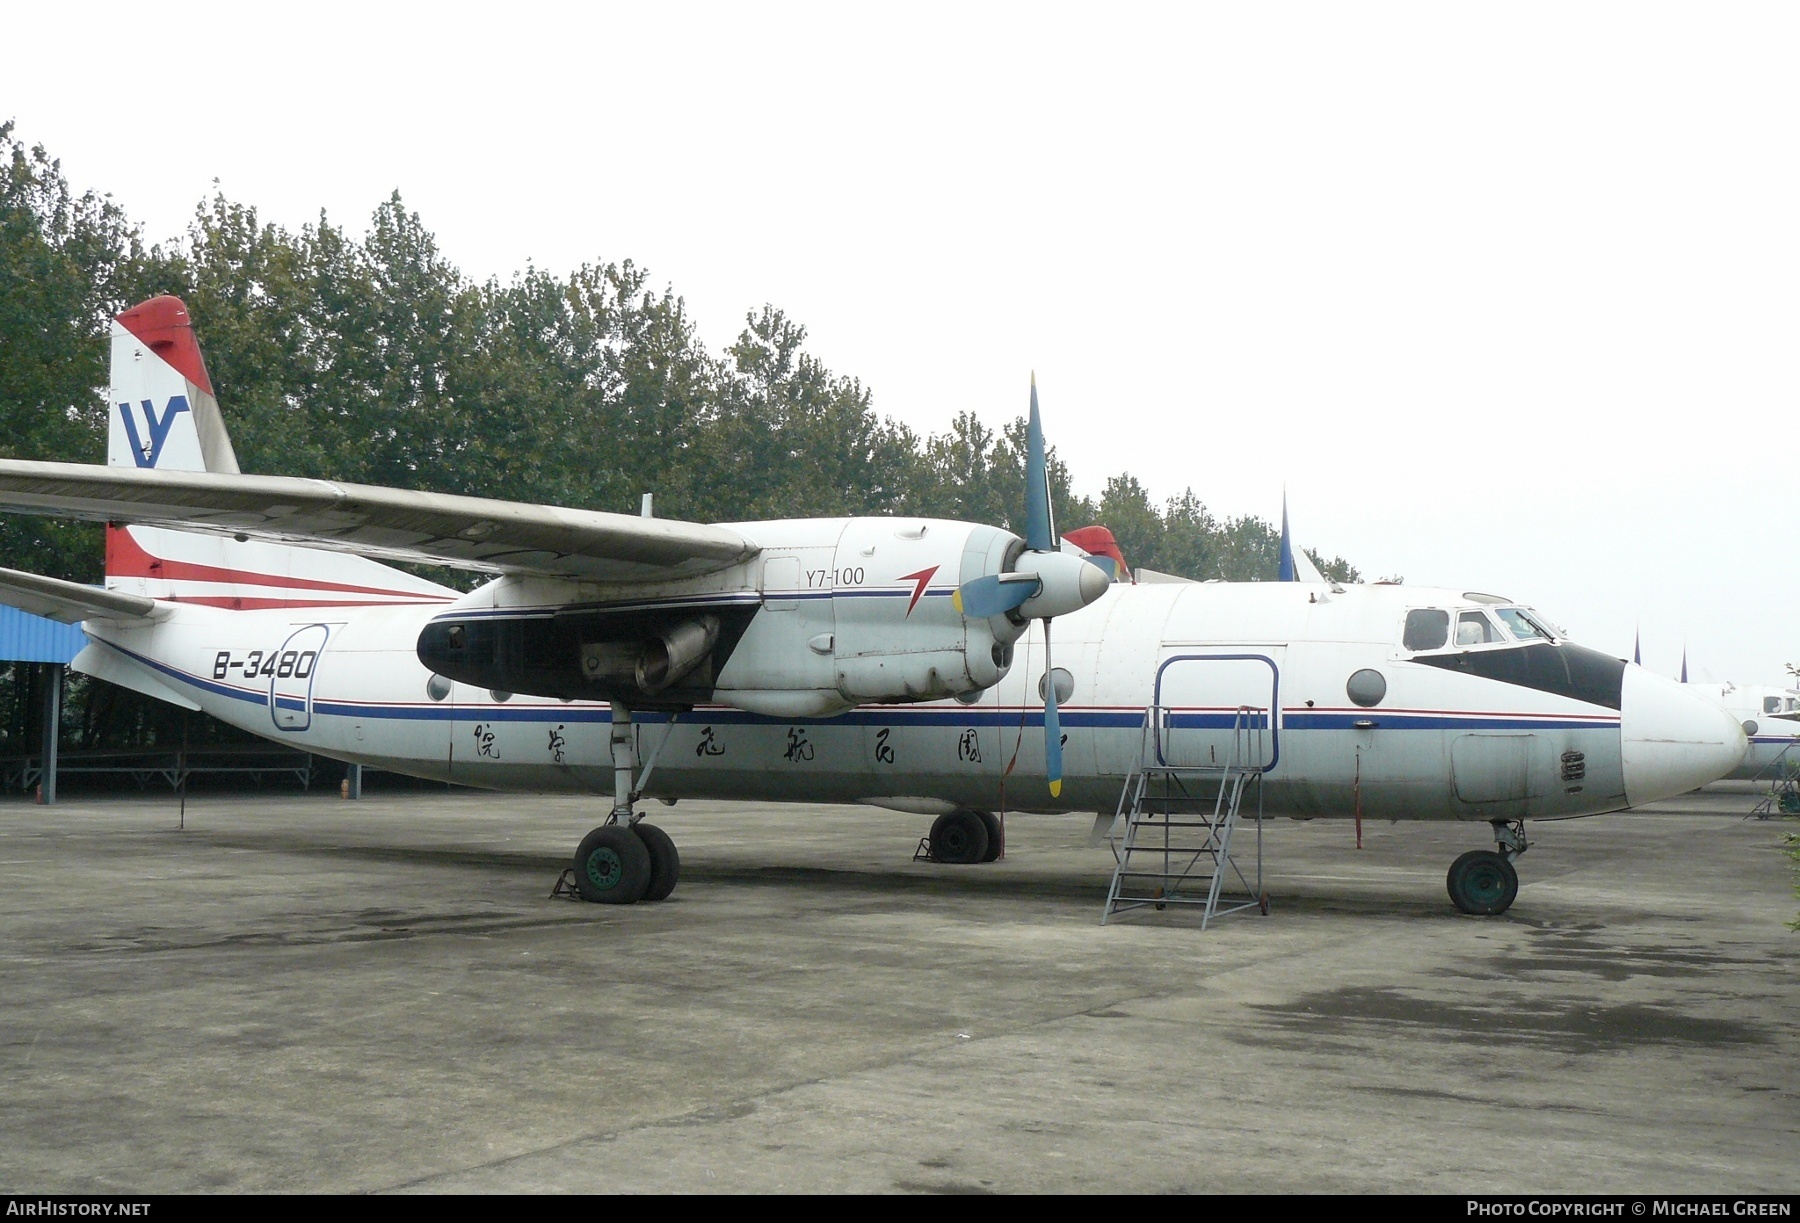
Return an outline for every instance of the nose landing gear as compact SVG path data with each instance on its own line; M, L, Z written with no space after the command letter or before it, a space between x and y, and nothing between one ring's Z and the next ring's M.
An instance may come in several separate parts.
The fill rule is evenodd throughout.
M1518 877L1513 861L1529 848L1522 821L1491 821L1499 851L1480 850L1467 852L1456 859L1448 871L1446 883L1450 899L1459 912L1474 915L1491 916L1506 912L1514 902L1518 889Z

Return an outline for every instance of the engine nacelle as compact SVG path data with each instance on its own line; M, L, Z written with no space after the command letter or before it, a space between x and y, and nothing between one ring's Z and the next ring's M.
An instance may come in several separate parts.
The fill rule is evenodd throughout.
M1015 615L966 618L951 597L967 582L1029 563L1041 587L1027 607L1079 606L1092 598L1085 586L1105 576L1079 557L1022 555L1020 539L996 528L942 520L861 518L742 524L737 527L762 547L760 558L734 571L654 588L599 587L546 579L502 578L444 610L422 631L416 653L425 666L454 681L500 691L568 699L619 701L642 709L682 709L712 701L775 717L827 716L857 704L931 701L992 688L1005 675L1026 620Z
M1002 569L1023 547L1016 537L995 528L941 520L866 518L838 521L833 537L806 541L800 532L817 524L764 524L740 528L760 542L778 538L772 527L793 528L795 544L785 551L766 544L762 609L720 676L714 699L755 712L774 713L801 708L818 715L860 704L929 701L982 690L999 682L1011 660L1010 647L1023 630L1003 617L970 620L956 610L951 597L962 583Z
M440 614L422 632L415 651L423 665L453 681L494 690L569 700L621 701L643 709L683 709L710 699L718 671L756 613L754 602L722 605L699 601L625 605L530 605L521 594L543 598L544 589L521 592L518 584L504 578Z

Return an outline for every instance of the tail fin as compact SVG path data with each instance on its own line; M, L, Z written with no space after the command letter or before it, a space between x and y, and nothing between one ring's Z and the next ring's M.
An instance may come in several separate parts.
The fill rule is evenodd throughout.
M109 429L108 465L179 470L237 473L239 469L185 305L173 296L158 296L120 314L112 324L111 351L112 414Z
M458 592L365 558L304 547L228 539L220 535L135 526L107 526L106 585L109 590L157 599L243 610L437 602L456 597ZM238 474L238 463L185 305L173 296L158 296L118 315L111 329L111 390L108 465Z

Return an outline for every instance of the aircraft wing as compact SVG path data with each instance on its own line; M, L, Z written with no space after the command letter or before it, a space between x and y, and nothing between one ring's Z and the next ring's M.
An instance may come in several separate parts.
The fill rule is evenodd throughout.
M481 570L617 582L664 580L713 572L756 556L759 546L733 531L711 525L300 478L0 459L0 510L208 532L316 547L360 555Z
M147 621L159 618L157 603L152 599L0 567L0 603L49 619L72 624L88 619Z

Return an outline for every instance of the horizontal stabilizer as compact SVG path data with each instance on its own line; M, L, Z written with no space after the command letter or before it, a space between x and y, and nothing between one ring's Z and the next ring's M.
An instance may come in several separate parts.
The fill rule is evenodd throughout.
M710 573L750 559L760 548L730 529L678 521L301 478L9 460L0 460L0 510L144 525L302 545L359 555L488 571L618 582L661 581Z
M105 644L90 641L69 664L73 670L187 709L198 710L202 706L163 682L147 669L138 665Z
M9 569L0 568L0 603L59 622L73 624L88 619L104 619L114 621L148 621L161 618L156 600Z

